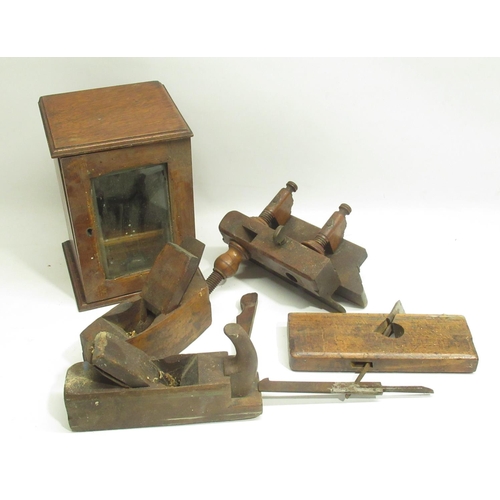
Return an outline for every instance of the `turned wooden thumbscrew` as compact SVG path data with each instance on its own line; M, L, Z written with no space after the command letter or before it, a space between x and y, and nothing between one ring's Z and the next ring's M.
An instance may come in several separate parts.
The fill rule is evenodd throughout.
M344 203L339 206L339 210L334 213L325 224L313 240L302 242L303 245L323 255L326 253L332 253L336 251L342 241L347 224L346 220L346 216L350 214L352 210L350 206Z

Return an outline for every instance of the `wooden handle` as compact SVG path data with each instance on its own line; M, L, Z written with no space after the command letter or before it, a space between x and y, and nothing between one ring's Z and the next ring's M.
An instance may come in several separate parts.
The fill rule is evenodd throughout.
M242 261L248 260L249 256L245 249L241 246L233 241L230 241L228 250L217 258L214 264L214 268L212 274L207 279L208 288L210 293L224 280L235 275Z

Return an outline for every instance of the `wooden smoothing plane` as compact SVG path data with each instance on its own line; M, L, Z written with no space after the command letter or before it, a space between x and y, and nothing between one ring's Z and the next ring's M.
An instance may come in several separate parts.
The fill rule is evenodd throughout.
M188 237L179 245L168 243L156 258L140 296L116 306L95 321L80 334L84 361L91 361L93 344L96 336L101 332L107 332L120 338L129 344L140 349L153 358L158 359L180 353L211 325L211 310L208 287L198 267L205 246L194 238Z
M389 315L379 314L356 313L343 315L335 315L320 313L290 313L288 319L289 362L292 370L303 371L321 371L360 372L368 370L375 372L405 372L472 373L477 369L478 357L468 325L463 316L447 315L406 314L400 302L397 302Z

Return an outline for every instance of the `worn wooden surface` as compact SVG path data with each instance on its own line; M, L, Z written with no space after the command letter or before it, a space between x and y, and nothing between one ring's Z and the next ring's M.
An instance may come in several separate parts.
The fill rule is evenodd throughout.
M189 370L182 370L178 386L168 387L163 385L154 387L138 388L122 388L104 377L88 363L79 363L71 367L67 373L64 391L64 396L70 428L74 431L85 431L185 424L254 418L262 413L262 397L257 388L258 376L256 376L250 392L245 397L231 397L231 378L224 375L224 360L228 358L226 352L176 356L174 365L189 364ZM161 367L168 373L170 364L167 360Z
M179 245L186 236L194 236L195 232L190 143L188 139L173 142L153 144L60 159L60 173L65 190L68 214L72 229L71 242L68 246L74 253L74 261L83 291L84 301L79 304L81 309L91 309L93 304L99 304L106 300L113 299L118 303L125 296L141 290L148 275L149 270L111 279L106 278L98 241L97 218L92 197L91 178L117 171L121 168L127 167L132 168L150 164L167 163L167 185L170 201L172 241Z
M90 361L93 342L97 334L102 331L106 331L119 335L132 345L142 350L150 357L158 359L180 353L184 349L200 336L210 325L212 320L208 289L201 273L197 270L179 305L169 313L156 315L147 310L144 302L140 296L132 300L118 305L96 320L83 331L80 336L84 361Z
M301 288L327 305L330 310L345 312L345 308L335 299L333 295L339 295L365 308L367 302L359 272L360 267L367 256L366 250L343 239L346 226L345 216L351 212L351 208L344 202L321 229L290 215L293 204L293 194L299 187L290 180L257 217L249 217L237 211L232 211L226 214L219 224L219 230L230 249L216 259L212 273L207 279L209 290L213 291L222 281L234 275L242 262L249 259L293 285Z
M199 255L195 255L180 246L173 244L169 244L165 246L158 256L150 271L148 278L143 288L141 295L148 309L154 314L167 314L176 308L179 304L197 269L204 249L204 245L191 237L191 241L199 243L194 251ZM192 247L196 247L193 243Z
M69 274L72 287L79 312L115 304L119 301L123 301L123 302L132 300L140 295L140 290L126 294L120 295L118 299L116 296L109 297L88 303L85 294L80 275L79 266L75 259L74 240L66 240L62 245L64 255Z
M148 355L141 350L131 346L121 335L115 335L105 331L101 331L95 336L92 348L91 364L95 367L104 375L117 384L126 387L148 387L157 385L161 383L161 373L159 369L153 362Z
M129 338L128 342L142 350L152 357L157 358L163 358L181 352L205 331L210 325L212 320L208 289L207 285L199 270L195 275L179 306L168 314L159 314L147 329L140 333Z
M258 388L257 353L250 339L250 333L257 302L257 293L243 295L241 302L242 312L236 320L240 322L226 325L224 332L234 346L236 354L221 353L185 354L173 354L160 359L129 343L126 332L118 330L112 333L106 331L108 325L114 328L114 323L122 318L122 325L132 326L137 319L143 321L145 306L139 301L118 306L107 319L103 317L95 322L97 329L89 328L82 335L82 345L85 338L84 362L73 366L67 371L64 394L70 427L78 431L139 427L253 418L262 413L262 398Z
M127 147L135 145L189 137L193 135L190 129L163 85L159 82L148 82L72 92L41 97L39 103L50 152L52 157L62 157L91 152Z
M57 168L69 229L69 240L63 246L79 311L125 301L142 289L149 269L110 279L106 278L99 242L98 220L92 193L92 179L124 170L152 165L166 164L166 186L170 208L171 241L180 245L185 236L195 236L192 166L190 138L192 133L163 86L159 81L47 96L40 98L40 108L51 155L57 158ZM159 253L161 248L151 250Z
M380 325L387 317L383 314L356 314L336 315L317 313L291 313L288 318L289 361L291 369L302 371L360 371L366 363L371 363L370 371L387 372L471 372L477 369L478 358L466 320L463 316L397 314L393 322L400 337L386 337L377 330Z
M251 260L280 277L290 284L300 287L335 310L345 312L345 308L332 297L335 294L364 307L367 302L359 272L360 267L367 257L367 253L365 249L343 239L334 253L323 255L303 245L302 241L313 240L321 229L291 215L286 224L282 226L279 235L284 241L277 244L274 237L275 230L264 224L258 218L248 217L235 210L225 215L219 226L225 242L231 246L241 247ZM235 262L227 252L220 257L228 256L228 263Z

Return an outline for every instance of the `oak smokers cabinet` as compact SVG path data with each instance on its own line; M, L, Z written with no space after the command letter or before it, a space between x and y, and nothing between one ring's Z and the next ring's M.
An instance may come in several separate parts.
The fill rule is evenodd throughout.
M157 81L45 96L40 98L39 104L50 152L55 161L66 211L70 239L62 244L79 310L86 310L127 300L140 291L150 268L159 252L167 242L181 243L185 236L195 236L191 152L190 139L193 134L163 85Z

